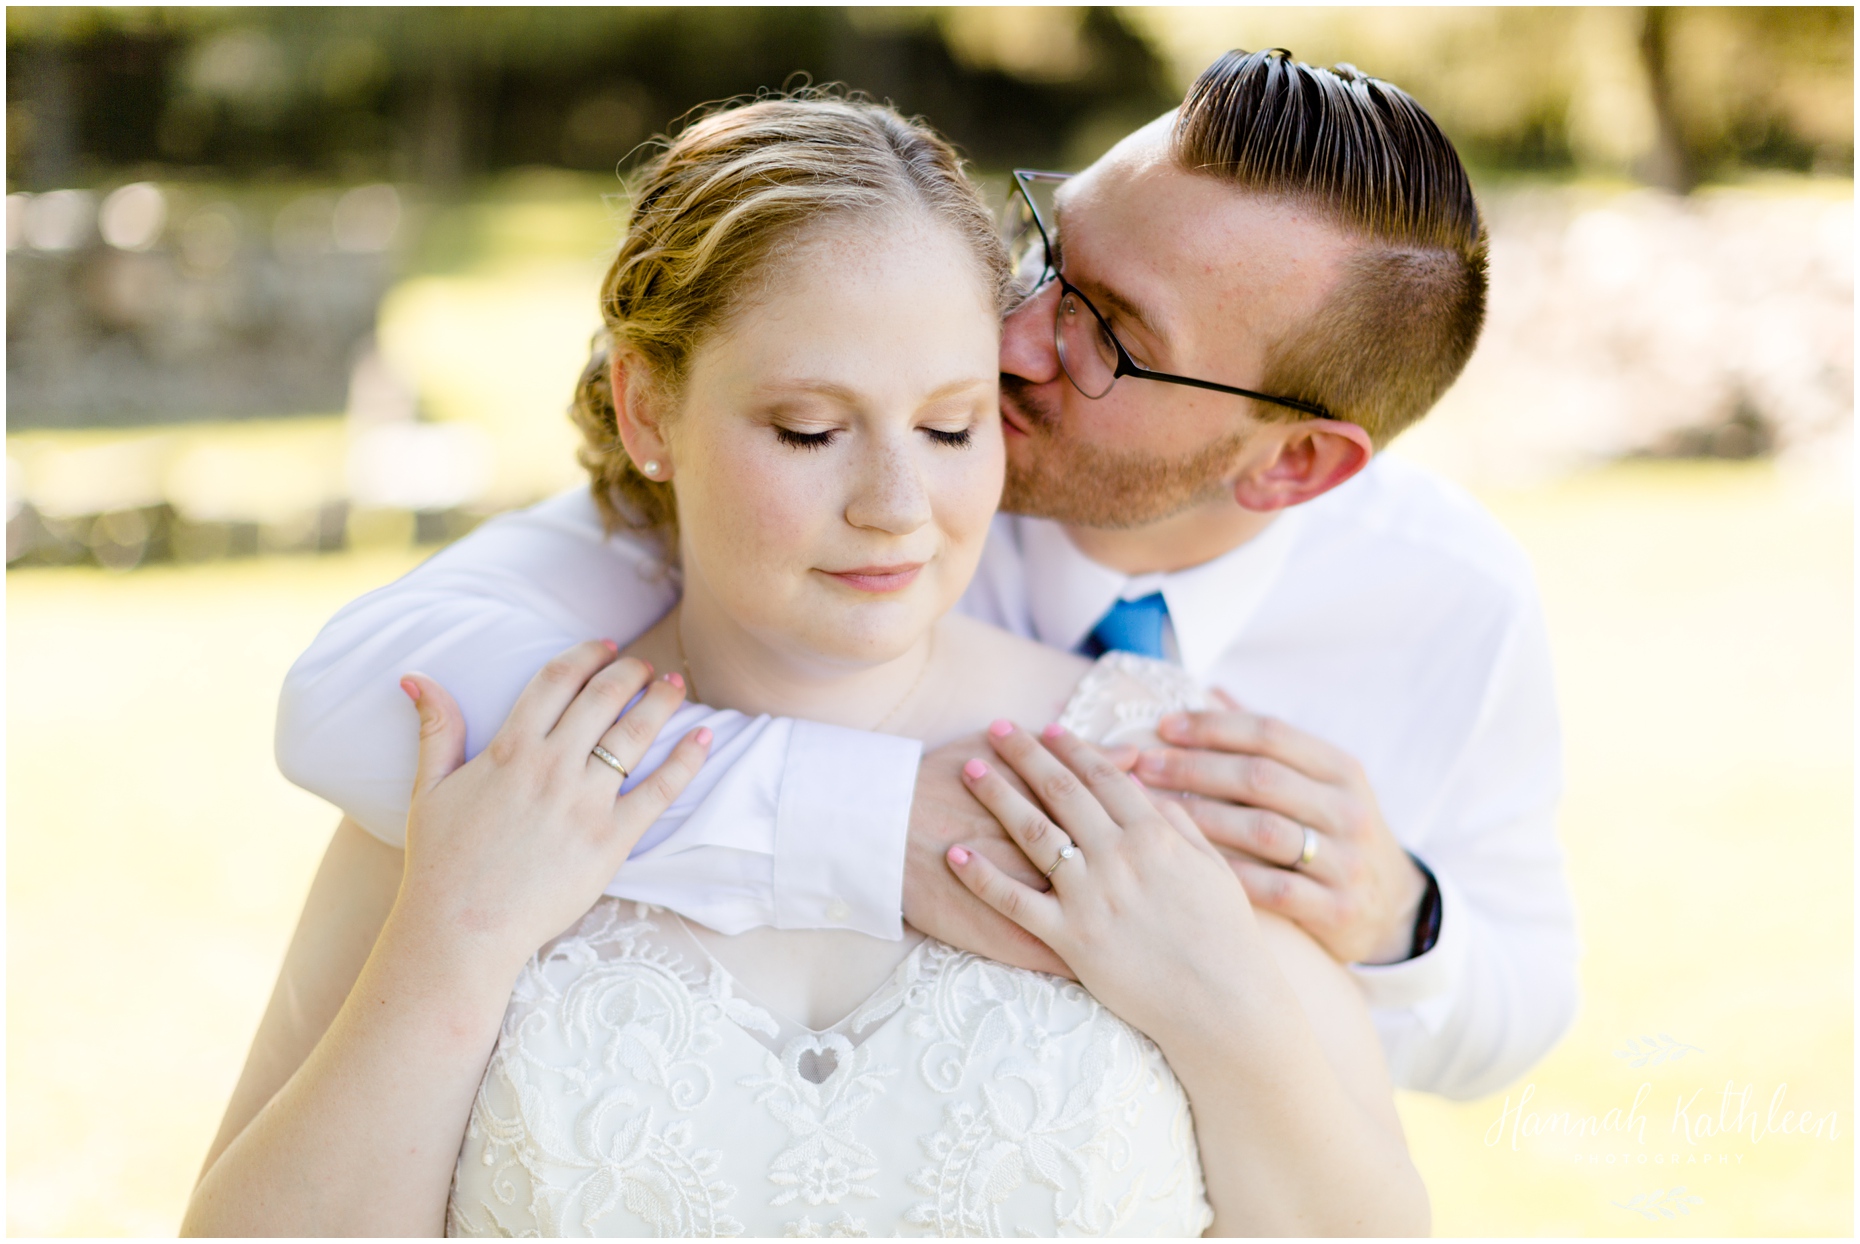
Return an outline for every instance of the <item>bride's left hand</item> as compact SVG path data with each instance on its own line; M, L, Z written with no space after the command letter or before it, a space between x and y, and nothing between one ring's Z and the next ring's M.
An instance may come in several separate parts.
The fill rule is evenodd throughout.
M1157 800L1090 745L1052 726L1038 739L1004 722L989 730L994 751L1034 792L1029 800L988 763L974 759L964 770L968 785L1039 868L1052 868L1048 893L1007 876L980 854L957 845L948 852L950 866L977 896L1053 948L1101 1004L1155 1041L1189 1099L1216 1235L1427 1234L1426 1193L1406 1151L1378 1043L1358 989L1316 944L1294 930L1290 944L1258 922L1232 869L1178 805ZM1297 988L1278 963L1302 961Z
M1245 1005L1249 981L1269 957L1244 890L1227 863L1186 814L1171 802L1153 802L1142 787L1089 744L1053 725L1039 739L1008 722L997 722L988 733L995 752L1024 780L1039 802L1030 800L979 757L963 768L967 784L1038 868L1051 868L1047 893L1007 876L984 856L958 844L946 854L953 871L979 898L1058 952L1092 994L1116 1014L1167 1048L1173 1040L1201 1038Z

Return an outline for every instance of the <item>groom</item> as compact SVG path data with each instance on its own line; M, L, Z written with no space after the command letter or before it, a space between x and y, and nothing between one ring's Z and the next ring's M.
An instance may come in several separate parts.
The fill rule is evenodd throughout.
M1163 724L1164 744L1133 762L1147 785L1187 793L1196 821L1228 854L1253 903L1295 920L1347 965L1364 988L1398 1084L1461 1098L1497 1090L1548 1050L1574 1013L1577 943L1552 820L1560 788L1560 742L1543 620L1525 557L1476 503L1422 472L1376 452L1444 393L1473 350L1484 312L1486 239L1462 164L1432 120L1406 94L1345 66L1323 71L1274 52L1225 55L1201 76L1178 112L1138 131L1060 189L1053 208L1023 180L1030 275L1044 280L1006 322L1000 356L1010 473L1003 508L964 611L1047 643L1092 654L1121 648L1172 659L1240 702ZM950 842L975 845L1030 882L1039 874L960 784L956 769L981 746L969 740L923 756L911 741L803 722L716 716L718 739L703 773L628 862L629 889L729 933L753 927L849 927L896 938L901 916L932 936L1006 961L1057 969L1050 952L975 900L943 864ZM497 520L336 616L286 679L276 742L284 772L390 843L402 841L416 734L395 681L417 667L453 690L481 747L532 673L557 650L589 637L633 638L670 607L676 592L632 536L606 537L585 489ZM688 706L660 749L710 710Z

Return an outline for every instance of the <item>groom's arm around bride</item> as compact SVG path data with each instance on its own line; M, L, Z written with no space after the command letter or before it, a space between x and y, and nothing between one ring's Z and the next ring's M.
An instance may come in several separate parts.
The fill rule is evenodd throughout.
M1561 778L1558 727L1542 616L1525 558L1487 513L1448 485L1377 451L1434 404L1469 356L1484 312L1485 234L1463 167L1431 119L1406 95L1352 70L1316 71L1279 53L1229 54L1203 74L1181 109L1132 135L1044 204L1023 184L1030 296L1004 323L1001 357L1009 489L964 611L1062 649L1150 651L1244 703L1164 726L1163 743L1135 762L1146 784L1181 791L1208 838L1226 848L1253 902L1292 918L1352 969L1370 1002L1397 1084L1463 1098L1498 1089L1547 1051L1574 1014L1576 939L1553 821ZM572 641L642 632L674 602L676 587L638 537L608 535L586 490L490 523L400 581L346 608L291 671L280 708L277 752L287 774L393 844L404 826L412 767L409 712L395 682L418 667L456 693L474 750L495 731L529 674ZM645 844L668 905L715 927L850 927L896 937L901 914L933 936L1011 961L1057 966L955 883L942 849L967 840L1028 881L1033 873L956 777L971 748L924 757L906 740L765 719L719 735L711 762ZM861 832L857 851L831 831L852 809Z

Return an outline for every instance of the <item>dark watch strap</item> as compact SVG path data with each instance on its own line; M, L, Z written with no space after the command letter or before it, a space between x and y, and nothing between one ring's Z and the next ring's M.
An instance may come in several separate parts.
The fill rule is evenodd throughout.
M1418 910L1408 959L1416 958L1433 949L1439 938L1442 914L1442 901L1440 889L1435 875L1420 859L1409 852L1409 857L1425 877L1426 888Z

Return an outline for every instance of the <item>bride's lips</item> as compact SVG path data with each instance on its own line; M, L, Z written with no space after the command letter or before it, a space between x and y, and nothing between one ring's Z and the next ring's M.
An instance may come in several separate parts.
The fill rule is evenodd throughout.
M899 591L909 586L916 578L925 563L900 563L886 566L868 566L839 571L822 571L832 577L859 590L876 594Z

